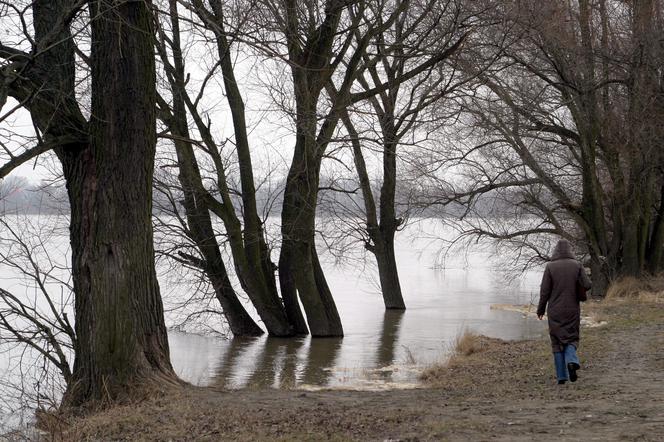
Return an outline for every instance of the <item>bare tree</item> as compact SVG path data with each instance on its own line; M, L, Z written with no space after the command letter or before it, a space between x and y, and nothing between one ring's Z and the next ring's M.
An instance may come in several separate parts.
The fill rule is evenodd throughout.
M445 63L459 51L468 34L472 21L468 11L462 10L455 2L439 1L413 2L408 9L401 12L391 27L380 33L364 56L367 70L358 76L358 81L365 92L385 83L388 87L368 99L370 109L360 108L356 111L362 115L375 114L376 124L371 124L361 136L347 111L342 114L342 120L349 135L363 199L366 237L365 246L376 258L382 293L386 309L405 309L398 273L394 244L395 234L405 221L403 216L397 216L396 206L398 149L400 145L416 144L420 126L432 123L430 108L434 106L445 106L444 97L453 93L468 81L468 75L456 70L451 63ZM373 190L362 147L363 140L377 144L382 156L382 181L379 193ZM431 65L419 75L406 82L397 81L409 70L418 69L420 65L427 64L430 54L437 54L438 63Z
M185 3L186 7L193 10L200 19L203 30L212 34L218 59L208 76L214 76L219 66L233 121L235 150L239 167L240 189L240 198L235 199L224 162L211 131L210 124L206 124L198 107L199 99L190 97L186 87L184 65L179 36L179 21L176 1L170 1L170 21L173 28L171 38L162 33L161 55L173 94L173 110L162 105L162 112L171 114L166 119L170 129L177 136L175 141L180 173L179 178L184 189L194 189L196 196L194 205L192 197L186 209L188 214L198 209L198 213L194 218L189 217L190 228L194 220L207 225L207 229L189 228L191 232L197 235L196 241L204 257L203 263L220 262L221 257L214 258L211 254L219 254L219 247L212 234L210 211L223 222L233 259L235 272L242 288L246 292L271 335L284 336L308 332L300 312L293 323L287 316L284 306L277 290L274 272L275 267L270 258L270 250L266 242L263 224L258 212L256 193L243 99L235 75L231 54L230 41L225 29L225 20L221 2L212 2L209 10L201 1ZM202 142L194 144L211 159L215 173L215 194L219 196L220 201L204 186L191 141L187 150L181 145L191 139L187 125L187 111L191 116ZM252 328L247 330L231 325L235 335L254 334L260 329ZM220 298L237 298L228 283L225 288L230 293ZM224 307L227 317L233 318L238 310ZM169 59L165 50L167 41L173 56L173 63ZM219 272L205 270L211 280ZM188 196L192 191L185 191L185 204ZM240 322L247 324L248 315ZM295 305L294 311L299 313L299 307Z
M467 186L439 186L440 203L463 200L467 202L488 201L479 195L502 194L517 205L522 221L498 230L477 224L467 232L509 241L541 234L562 235L585 243L590 259L596 293L603 293L609 280L625 274L637 274L646 270L655 271L661 267L661 211L662 159L659 147L662 137L660 121L664 109L661 90L661 42L655 37L661 26L661 1L635 2L629 5L610 1L550 2L544 7L538 2L507 3L498 11L515 40L505 51L499 67L480 76L483 86L467 104L468 130L465 137L475 145L454 155L473 178Z
M251 44L267 55L286 62L290 70L294 105L292 116L295 126L295 148L287 179L282 214L282 244L279 265L281 293L286 305L296 305L297 295L302 301L312 334L316 336L341 335L343 331L330 290L325 279L315 248L315 219L321 163L336 132L342 114L350 105L364 100L388 88L388 84L384 81L367 90L357 92L353 90L359 75L368 67L364 55L371 42L383 31L391 27L401 12L409 7L410 1L369 3L334 1L323 2L261 1L253 22ZM440 62L447 54L436 53L428 57L423 63L395 78L395 82L402 82L415 77ZM377 63L379 59L372 57L369 63Z
M37 146L11 158L3 167L2 177L16 166L50 149L55 149L66 180L71 212L72 277L75 296L75 360L64 401L75 406L89 401L135 395L135 385L151 385L176 379L170 364L166 331L154 266L151 217L151 186L156 138L155 122L156 94L150 2L111 2L68 0L46 1L37 0L22 10L14 8L25 20L26 11L31 9L34 33L22 29L32 47L30 52L0 44L0 56L6 61L1 76L8 94L29 111L40 141ZM76 54L90 61L92 119L86 119L76 96ZM91 35L89 56L75 46L70 25L87 3L89 10Z
M62 265L66 259L67 248L55 247L65 235L56 218L36 218L30 215L11 214L0 218L0 237L2 245L0 252L0 269L7 274L15 275L11 285L19 291L0 288L0 353L11 371L0 383L0 390L7 406L16 412L25 407L33 409L56 407L72 375L73 352L76 341L74 327L70 320L73 310L73 295L68 269Z

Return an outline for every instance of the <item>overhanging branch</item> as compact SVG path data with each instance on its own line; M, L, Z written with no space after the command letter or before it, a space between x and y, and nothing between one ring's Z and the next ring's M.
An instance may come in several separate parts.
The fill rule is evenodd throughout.
M85 140L78 138L64 136L62 137L56 137L38 144L38 145L16 156L12 156L10 160L0 167L0 179L4 178L15 169L21 165L42 154L60 146L68 144L72 144L84 142Z

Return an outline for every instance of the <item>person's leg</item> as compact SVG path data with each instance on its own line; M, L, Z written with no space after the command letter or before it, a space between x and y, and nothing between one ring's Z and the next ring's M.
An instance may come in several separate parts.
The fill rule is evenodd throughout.
M569 345L565 345L564 352L564 359L565 359L570 381L574 382L577 380L578 376L576 372L580 367L578 356L576 350L576 346L572 344L567 344Z
M563 384L568 378L564 352L553 352L554 360L555 367L556 371L557 380L559 384Z

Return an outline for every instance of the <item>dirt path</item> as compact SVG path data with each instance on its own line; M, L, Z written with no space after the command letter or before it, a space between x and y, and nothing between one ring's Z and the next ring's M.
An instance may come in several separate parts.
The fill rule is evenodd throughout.
M555 386L548 342L542 340L494 344L486 351L469 357L462 363L442 370L437 385L425 388L379 392L324 391L312 392L266 390L225 392L208 389L193 388L136 406L116 408L74 424L65 435L64 439L187 440L397 440L408 441L431 440L645 440L664 441L664 315L662 305L618 307L609 326L584 331L580 353L583 366L578 383Z

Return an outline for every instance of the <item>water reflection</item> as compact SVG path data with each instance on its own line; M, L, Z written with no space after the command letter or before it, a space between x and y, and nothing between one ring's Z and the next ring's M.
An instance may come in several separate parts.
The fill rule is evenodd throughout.
M343 340L339 338L324 338L311 340L310 338L285 339L281 338L236 338L228 341L227 348L213 377L212 384L218 387L231 389L240 388L291 388L302 384L327 385L333 373L333 368Z
M333 366L338 357L343 340L340 338L319 338L315 339L309 339L309 347L304 369L300 383L311 385L329 385L333 374Z
M233 375L234 371L241 370L243 355L245 359L251 356L251 350L252 345L259 345L261 339L257 338L235 338L228 341L225 352L221 360L221 362L213 377L212 382L215 385L224 388L237 388L238 386L234 385L235 379Z
M400 326L404 315L403 311L385 311L383 317L382 326L376 342L362 342L370 349L375 349L375 355L368 360L369 364L349 365L338 360L344 339L338 338L322 338L312 339L308 337L294 339L272 338L237 338L229 340L211 381L217 387L230 389L245 388L292 388L303 385L320 386L328 386L342 384L353 384L357 379L362 377L366 380L377 378L391 383L396 361L398 339ZM346 340L355 340L351 337Z
M401 324L404 315L404 311L398 310L385 310L383 320L382 332L379 339L377 347L377 355L375 368L379 370L380 376L387 381L392 381L393 368L397 361L395 360L396 348L398 338Z
M313 339L307 337L295 339L264 338L223 340L199 337L205 343L196 345L181 336L171 334L171 352L175 369L185 380L204 385L214 384L226 388L265 387L286 388L308 384L323 387L374 388L417 382L418 369L445 358L457 335L465 329L501 339L521 339L542 335L547 324L510 312L491 310L491 304L528 304L536 296L542 271L527 273L517 280L505 281L493 267L488 255L481 251L446 258L444 268L435 266L437 254L426 238L409 238L405 235L397 243L397 256L405 301L408 307L406 311L385 311L381 295L374 282L377 278L375 270L368 266L337 265L329 259L321 259L343 323L345 338Z

